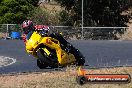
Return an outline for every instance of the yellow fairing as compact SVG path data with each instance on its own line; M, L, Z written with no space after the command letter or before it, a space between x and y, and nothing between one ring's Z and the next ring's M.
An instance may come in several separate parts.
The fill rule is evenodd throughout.
M46 37L41 40L41 43L43 43L45 45L51 48L51 49L55 49L57 53L58 61L61 65L66 65L66 64L69 64L77 60L75 58L73 54L68 54L64 51L61 49L59 41L50 37ZM54 43L56 41L56 43ZM48 41L49 43L47 43ZM54 41L54 42L53 42Z
M63 50L61 49L59 41L53 38L49 37L43 37L40 35L38 34L40 33L34 32L28 41L27 40L26 46L26 50L27 52L32 54L37 57L36 54L37 50L41 47L38 46L42 44L44 45L51 48L51 49L55 49L57 54L58 61L60 65L64 65L69 64L76 61L76 60L73 54L68 54ZM46 48L42 47L44 48L40 48L43 49L47 54L48 56L50 53L50 51Z
M29 40L27 40L26 45L26 50L28 53L32 53L34 48L36 47L41 39L41 37L37 32L33 32L33 33Z

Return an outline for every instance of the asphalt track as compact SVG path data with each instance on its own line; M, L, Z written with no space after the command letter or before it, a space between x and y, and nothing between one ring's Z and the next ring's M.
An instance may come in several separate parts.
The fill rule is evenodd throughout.
M93 40L95 41L86 40L88 41L82 40L76 40L74 41L68 41L70 42L83 53L84 57L85 55L86 63L84 64L94 67L98 67L121 66L132 66L132 41L107 41L109 40L104 41L100 40L100 41ZM8 66L0 67L0 74L3 74L17 72L22 72L37 71L41 71L36 65L36 60L34 57L30 55L30 56L26 53L25 48L23 41L19 40L0 40L0 56L10 57L16 59L16 63L13 64Z

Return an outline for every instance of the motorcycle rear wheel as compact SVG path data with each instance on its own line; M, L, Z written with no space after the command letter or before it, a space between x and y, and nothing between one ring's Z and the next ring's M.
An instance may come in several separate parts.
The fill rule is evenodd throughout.
M70 51L71 49L70 53L71 53L75 56L76 60L76 65L79 66L83 66L85 62L85 58L80 51L71 45L71 48Z
M37 59L37 66L41 69L45 69L47 66L48 65L44 63L39 59Z
M84 66L85 60L84 58L78 58L77 61L76 65L79 66Z

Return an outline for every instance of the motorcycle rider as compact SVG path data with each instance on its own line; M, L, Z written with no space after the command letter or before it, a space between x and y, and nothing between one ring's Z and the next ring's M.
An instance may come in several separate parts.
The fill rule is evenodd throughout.
M33 27L33 22L30 20L26 20L22 23L21 27L22 26L23 31L22 38L25 44L26 44L29 33L35 30L34 25Z
M39 31L43 32L44 35L47 36L54 38L58 40L59 40L60 43L64 45L64 47L66 47L70 44L62 37L62 35L58 33L52 33L50 34L49 32L50 28L48 26L44 25L36 25L34 26L32 21L30 20L26 20L22 23L23 35L22 33L22 38L25 44L26 42L31 36L34 30L35 31Z
M25 20L22 24L23 33L22 38L25 44L26 44L27 40L30 39L31 36L34 31L43 32L41 33L45 35L42 36L48 36L56 39L59 40L60 44L61 44L61 48L64 49L67 53L71 53L76 57L74 58L78 58L81 57L83 60L84 57L83 56L79 51L79 50L74 47L68 42L64 39L62 35L58 33L52 33L50 34L49 32L50 28L48 26L44 25L36 25L34 26L32 21L30 20ZM83 62L85 62L84 60Z

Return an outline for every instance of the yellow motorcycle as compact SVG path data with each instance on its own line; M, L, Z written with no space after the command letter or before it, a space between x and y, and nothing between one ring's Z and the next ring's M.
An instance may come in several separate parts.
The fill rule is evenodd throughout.
M48 67L54 67L52 68L60 66L66 66L70 64L83 65L84 65L85 61L84 57L83 56L79 50L74 47L69 43L67 42L69 44L68 47L64 46L65 45L56 38L58 37L53 37L49 35L50 36L45 35L42 31L35 31L33 32L28 34L28 37L31 37L27 39L26 46L26 51L31 54L37 58L37 66L41 69ZM59 37L60 39L60 36Z

